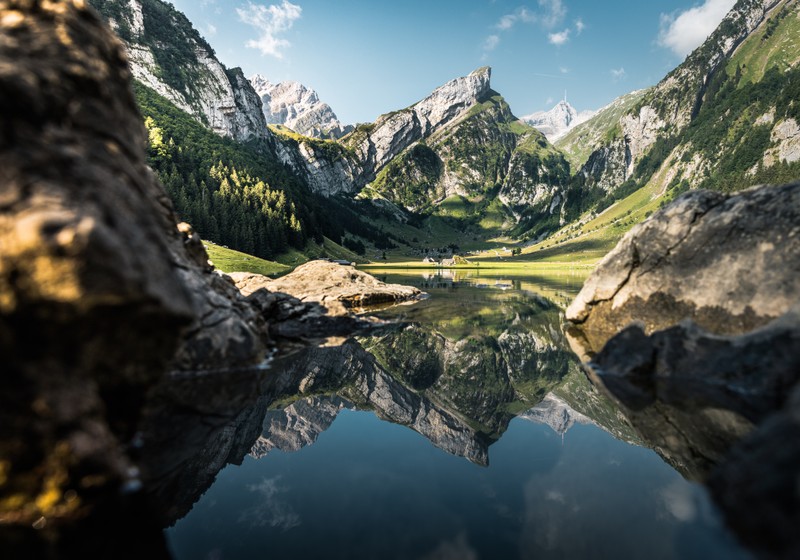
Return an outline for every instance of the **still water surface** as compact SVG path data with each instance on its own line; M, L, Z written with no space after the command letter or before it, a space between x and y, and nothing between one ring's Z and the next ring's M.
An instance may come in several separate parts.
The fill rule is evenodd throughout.
M579 272L544 278L465 275L379 275L389 281L418 285L432 296L424 302L388 309L378 315L408 321L403 329L350 341L343 348L316 351L295 360L292 374L302 376L297 394L264 397L257 408L203 449L210 465L242 444L251 452L223 468L189 512L165 532L171 549L178 559L299 558L425 558L436 559L621 558L748 558L722 525L702 486L688 482L643 442L622 414L588 384L564 338L563 307L579 289L583 278Z

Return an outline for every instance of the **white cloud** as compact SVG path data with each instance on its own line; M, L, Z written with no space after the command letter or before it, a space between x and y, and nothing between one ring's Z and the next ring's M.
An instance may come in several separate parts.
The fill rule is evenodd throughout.
M577 19L575 22L575 26L576 34L580 35L585 28L586 26L582 19Z
M500 39L498 35L490 35L485 39L483 46L484 51L491 51L495 49L499 43Z
M206 24L205 32L208 37L214 37L217 33L217 28L213 24L209 23Z
M565 44L569 40L570 30L566 29L560 32L548 34L548 41L552 44L559 46Z
M560 73L563 74L567 74L569 73L569 69L565 67L560 67L559 70Z
M283 0L281 4L265 6L249 2L245 8L237 8L236 11L241 21L256 28L259 32L258 40L248 40L245 47L258 49L263 55L269 55L279 59L283 58L283 50L291 45L289 41L278 36L290 30L294 22L301 17L302 10L300 6L291 3L287 0Z
M551 28L562 22L566 13L566 9L561 0L539 0L538 2L541 9L541 23L546 27Z
M544 102L546 106L548 106L552 104L554 100L552 97L548 97Z
M497 30L504 31L509 30L518 22L539 24L548 29L554 27L562 22L566 13L566 9L563 5L562 0L538 0L540 9L534 13L525 7L521 7L509 14L502 16L494 26Z
M611 69L610 72L615 82L623 79L626 77L626 73L623 67L621 67L617 69Z
M264 478L259 484L248 485L248 489L257 495L256 504L241 511L238 519L239 523L247 523L251 528L264 527L270 526L285 531L301 525L301 518L288 503L282 500L280 496L288 491L289 487L282 487L279 483L281 479L281 475L268 479Z
M675 517L678 521L685 522L692 522L696 518L698 514L692 487L686 485L683 480L673 483L660 491L661 497L667 511Z
M514 14L508 14L500 18L498 22L495 27L500 30L505 30L510 29L514 25L517 20L517 16Z
M736 0L705 0L703 4L689 9L680 13L666 14L661 14L661 27L658 39L659 45L670 49L678 55L685 56L701 44L710 35L733 6Z

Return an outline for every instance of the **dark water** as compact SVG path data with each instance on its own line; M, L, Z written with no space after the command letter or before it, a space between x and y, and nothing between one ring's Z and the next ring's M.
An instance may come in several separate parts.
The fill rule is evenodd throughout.
M557 278L402 276L387 279L421 286L432 295L426 302L384 310L380 315L409 321L407 327L347 342L343 347L312 350L277 368L252 390L259 394L238 409L214 413L227 420L197 439L196 449L187 451L180 474L164 476L162 496L175 496L174 525L165 532L172 551L180 559L289 558L526 558L748 558L724 528L703 487L687 481L644 442L622 413L588 384L565 340L562 307L580 288L581 276L567 273Z

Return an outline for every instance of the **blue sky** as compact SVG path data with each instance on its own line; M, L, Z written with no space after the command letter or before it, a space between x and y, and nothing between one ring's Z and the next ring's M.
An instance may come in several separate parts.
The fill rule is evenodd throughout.
M274 82L293 79L315 89L345 123L372 121L382 113L409 106L443 83L485 65L492 66L492 87L504 96L517 116L549 108L567 93L568 100L579 110L600 108L622 94L657 83L714 29L736 0L408 0L391 2L374 0L172 0L216 50L219 59L228 67L241 66L247 75L259 72Z

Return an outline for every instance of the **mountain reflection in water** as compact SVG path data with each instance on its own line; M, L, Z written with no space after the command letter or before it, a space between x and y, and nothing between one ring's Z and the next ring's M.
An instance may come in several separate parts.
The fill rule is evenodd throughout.
M684 480L651 451L638 446L644 443L625 415L589 384L566 340L562 309L581 286L580 273L556 278L465 276L445 271L438 274L379 278L419 286L432 297L415 305L386 308L378 316L403 321L397 328L349 340L341 346L307 349L262 372L234 372L199 380L174 379L156 391L143 432L145 485L166 511L167 536L177 558L319 558L514 558L590 556L677 558L718 556L747 557L721 527L703 489Z

